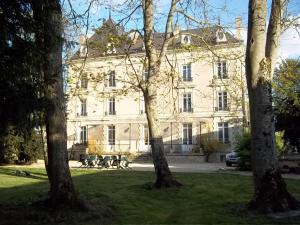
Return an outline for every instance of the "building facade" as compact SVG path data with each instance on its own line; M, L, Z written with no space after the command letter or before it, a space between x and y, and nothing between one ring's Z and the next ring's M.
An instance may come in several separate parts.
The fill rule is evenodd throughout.
M224 148L228 150L232 147L234 136L240 132L245 115L243 65L242 55L244 51L242 42L223 30L220 26L215 27L177 31L161 67L162 72L157 80L159 90L158 97L158 111L166 153L178 153L201 152L207 143L213 140L223 144ZM122 27L117 27L110 18L103 25L90 39L82 38L80 49L77 53L69 62L69 76L67 113L68 117L67 122L68 150L75 152L79 149L84 149L92 153L110 153L115 152L146 153L151 150L142 87L147 85L147 77L146 60L142 38L136 33L125 33ZM162 39L160 34L156 34L155 45L158 50ZM126 44L115 41L111 37L126 37Z

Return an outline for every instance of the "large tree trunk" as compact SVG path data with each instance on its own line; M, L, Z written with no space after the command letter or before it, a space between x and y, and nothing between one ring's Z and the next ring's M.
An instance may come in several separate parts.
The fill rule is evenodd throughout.
M253 173L254 177L255 192L254 199L249 203L250 209L257 210L261 212L273 212L289 210L297 208L297 202L288 192L284 181L281 176L279 169L275 145L274 117L272 108L271 83L272 76L277 56L277 51L280 32L280 23L282 4L281 0L273 0L271 16L267 35L266 28L266 0L249 0L248 35L246 57L246 71L250 105L251 136Z
M44 21L44 50L45 55L44 72L46 88L45 89L45 96L47 101L46 118L46 126L48 157L48 173L50 184L50 200L52 206L63 205L73 206L77 202L77 198L72 181L68 163L66 136L66 126L65 103L63 88L62 59L62 46L63 42L62 37L62 14L59 0L47 0L43 7Z
M152 152L153 162L155 170L156 176L155 187L159 188L176 186L180 185L173 177L168 166L166 158L164 154L164 147L160 124L159 117L157 113L157 89L155 85L150 85L144 93L145 106L149 129L150 141Z
M164 149L163 140L160 127L160 123L158 114L157 95L158 81L160 77L160 68L162 55L159 59L157 55L153 40L154 33L153 26L153 0L143 0L144 28L144 38L147 61L148 61L148 69L149 75L146 83L146 87L143 92L144 96L146 112L148 122L153 161L155 169L156 177L155 187L161 188L166 187L177 186L181 185L172 176L166 159L164 153ZM160 54L163 55L165 54L165 50L162 50Z

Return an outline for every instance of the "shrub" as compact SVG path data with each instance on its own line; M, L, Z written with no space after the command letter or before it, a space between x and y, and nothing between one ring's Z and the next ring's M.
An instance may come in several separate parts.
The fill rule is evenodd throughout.
M221 143L213 137L213 135L208 134L204 134L201 138L201 146L203 150L203 152L206 156L206 161L207 163L209 161L209 157L212 153L220 151L222 151L224 148L225 147L223 143Z
M5 135L3 139L4 147L4 163L14 163L18 162L27 163L31 163L42 157L43 151L43 144L41 140L40 135L34 130L30 133L25 135L24 133L20 132L13 126L9 126L6 131Z
M241 135L236 137L234 146L234 150L237 154L239 158L238 168L241 170L251 170L251 136L250 132L245 132ZM275 142L278 155L282 155L284 153L285 149L283 138L283 132L276 132L275 135Z
M20 151L19 150L18 160L21 162L29 163L36 162L38 158L43 158L43 149L44 145L41 139L41 138L40 134L36 131L32 131L32 133L27 138L22 145Z
M241 170L251 170L251 137L250 132L244 132L243 134L236 137L234 145L234 150L237 154L239 158L238 167Z
M278 155L281 156L286 152L286 149L284 139L284 131L279 131L281 132L276 132L275 135L275 142Z
M18 155L21 148L22 144L24 141L23 137L18 134L14 126L9 126L6 131L5 135L3 139L4 151L4 163L13 163L18 160Z

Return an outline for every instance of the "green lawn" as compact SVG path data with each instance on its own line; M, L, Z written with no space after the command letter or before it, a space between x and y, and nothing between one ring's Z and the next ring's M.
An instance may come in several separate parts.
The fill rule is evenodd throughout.
M284 220L276 221L260 216L252 216L240 213L241 214L233 213L240 207L246 204L252 196L252 182L251 177L247 177L236 175L223 174L183 173L176 173L175 176L184 186L180 188L176 188L164 190L148 190L144 188L143 184L154 180L154 173L150 172L120 171L106 171L83 169L81 170L72 170L74 182L81 195L94 202L109 202L116 206L117 215L113 221L114 224L228 224L232 225L237 224L300 224L300 220ZM48 189L48 183L47 178L43 169L26 169L33 175L29 177L23 177L15 176L13 172L13 168L0 167L0 204L4 205L14 203L33 202L46 196ZM292 180L287 180L289 190L297 196L300 196L300 181ZM79 224L100 224L98 220Z

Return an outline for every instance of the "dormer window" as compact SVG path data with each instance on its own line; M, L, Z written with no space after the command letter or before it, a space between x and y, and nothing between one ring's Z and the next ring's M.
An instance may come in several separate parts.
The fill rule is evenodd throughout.
M226 42L227 40L225 33L220 29L219 29L216 34L216 40L217 44L219 42Z
M185 35L187 34L181 36L181 43L187 45L191 43L191 36L189 35Z
M116 49L113 44L109 43L107 45L107 52L105 53L109 54L116 53Z

